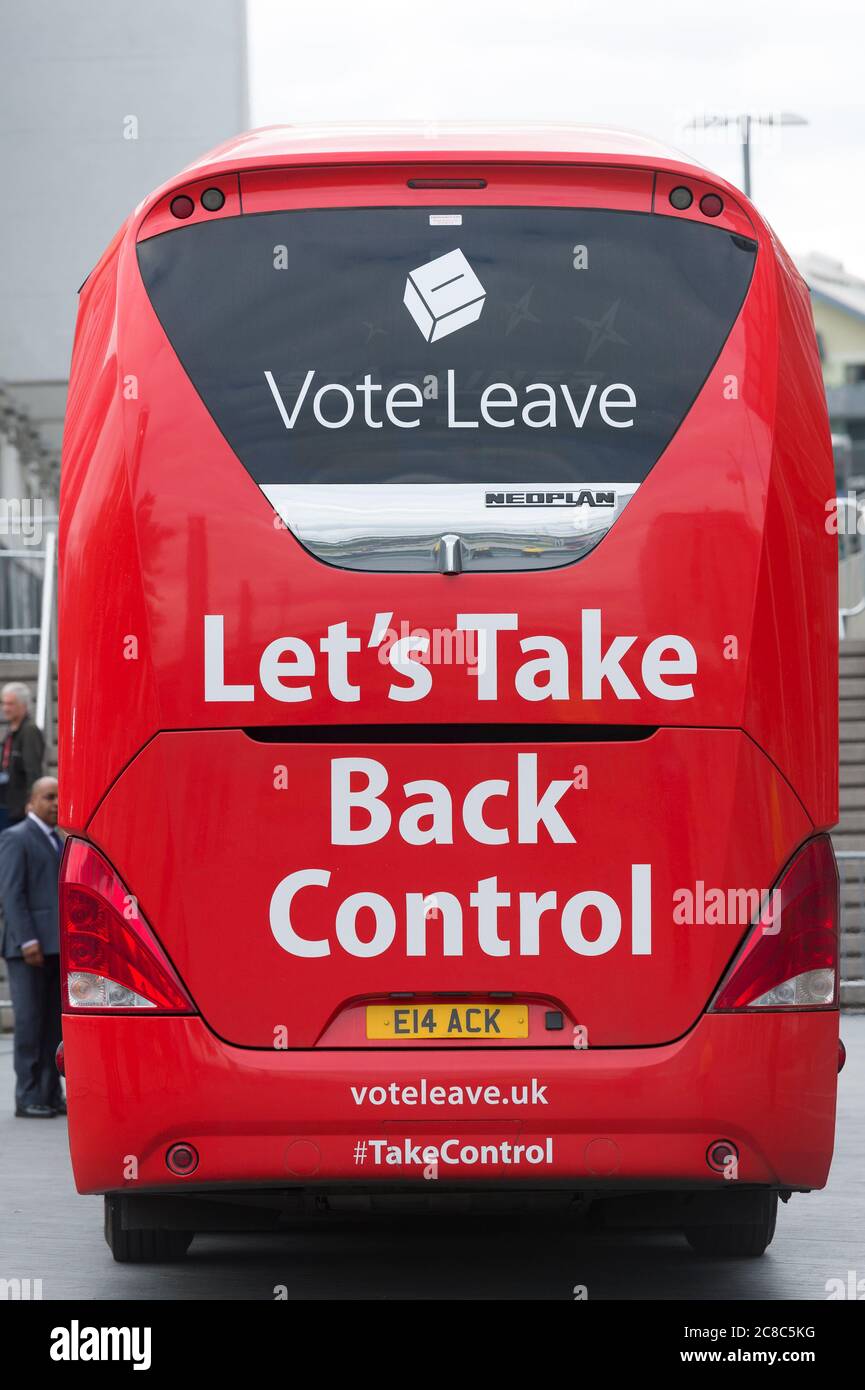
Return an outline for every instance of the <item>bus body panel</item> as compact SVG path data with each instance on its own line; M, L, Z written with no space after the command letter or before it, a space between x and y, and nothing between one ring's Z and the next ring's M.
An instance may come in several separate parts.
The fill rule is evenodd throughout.
M837 821L837 542L828 518L835 477L807 288L755 209L727 183L652 144L547 131L545 149L503 133L402 142L392 134L325 139L259 131L208 155L141 203L83 287L73 360L60 496L60 823L101 851L173 964L201 1017L63 1016L73 1161L79 1191L124 1191L123 1153L141 1156L137 1187L410 1181L423 1176L410 1162L363 1166L354 1144L391 1137L541 1144L544 1160L493 1163L492 1178L591 1184L714 1183L705 1150L718 1137L739 1145L745 1182L804 1188L822 1186L831 1160L838 1025L837 1010L711 1014L706 1010L751 921L674 921L680 890L768 891L804 841ZM207 220L197 200L187 229L170 210L175 195L213 187L225 193L224 225L312 209L582 208L697 225L706 193L725 203L711 236L737 238L754 264L743 302L697 392L657 459L595 548L561 568L463 574L356 572L322 562L293 534L220 429L159 318L140 269ZM510 996L528 1007L525 1043L381 1046L364 1031L365 1004L397 995ZM404 1114L397 1104L356 1105L351 1087L436 1084L509 1086L533 1077L550 1092L523 1120L476 1103ZM368 845L334 843L332 776L351 757L386 773L390 829ZM398 829L411 782L442 783L453 806L453 842L407 843ZM555 813L542 817L536 843L519 842L519 777L552 785L566 835L554 842ZM369 906L338 936L338 906L357 893L375 894L394 909L394 942L368 953L374 925ZM389 657L382 631L444 642L425 679ZM482 943L470 898L490 879L512 897ZM539 642L559 654L556 698L542 698L525 669ZM488 614L500 618L494 681L465 644ZM169 1174L164 1151L181 1140L197 1144L201 1166L186 1180ZM483 782L497 785L482 807L482 843L466 832L465 798ZM536 934L519 919L520 894L557 896ZM634 901L649 891L652 953L635 952ZM283 880L309 868L331 877L288 902ZM274 651L308 651L312 667L301 677L281 672ZM608 950L591 949L605 914L622 919ZM462 952L441 951L457 912L447 894L462 907ZM414 183L483 175L472 193ZM683 181L696 191L693 205L674 212L668 194ZM488 1176L464 1163L445 1174L461 1182ZM408 950L408 896L423 906ZM580 908L563 929L562 906L583 894ZM332 652L343 642L352 653L344 672ZM563 1039L546 1020L559 1012Z
M770 888L811 827L795 795L752 741L734 730L663 730L642 741L544 742L479 743L255 742L239 731L159 735L139 754L106 797L88 829L157 933L208 1026L225 1041L250 1047L327 1045L335 1023L358 1002L409 993L417 1000L459 990L538 1001L535 1043L558 1046L572 1044L575 1027L585 1028L591 1047L661 1044L683 1035L699 1016L756 915L771 918ZM436 798L440 814L418 821L412 810L421 784ZM535 825L534 810L553 783L558 795L551 813ZM544 1009L564 1011L563 1031L543 1031ZM364 794L368 773L386 784L372 800ZM374 902L350 912L352 895L371 893ZM350 1036L352 1045L366 1046L362 1016ZM579 913L567 903L585 892L593 896ZM491 794L481 805L472 789L487 786ZM712 817L705 816L706 787L711 787ZM368 839L369 804L378 823ZM650 793L654 812L648 818L643 791ZM360 788L351 808L349 787ZM440 838L426 843L425 827Z
M557 614L599 606L605 634L683 634L697 649L701 678L688 701L612 699L607 684L600 700L535 705L531 715L570 722L744 726L791 781L816 825L829 827L837 819L831 654L836 637L836 538L819 522L831 493L831 455L823 401L815 396L816 349L805 338L803 287L763 252L758 258L745 305L684 424L629 504L626 528L615 524L597 550L555 574L463 575L458 593L462 612L517 611L522 629L571 638ZM286 632L306 637L319 613L367 638L375 613L386 612L423 630L451 630L455 614L450 591L437 576L403 575L398 588L406 609L396 607L392 575L347 576L312 559L285 529L238 463L173 354L140 282L130 230L117 258L121 320L105 317L91 355L104 360L123 413L124 457L113 455L112 471L127 475L79 495L76 476L91 471L92 438L104 428L101 400L87 402L67 433L60 549L82 590L79 612L100 614L99 630L82 632L73 611L61 636L61 763L64 824L82 831L107 786L155 729L276 723L285 711L259 691L251 705L207 704L203 687L203 615L225 614L231 669L253 673L267 643ZM442 667L429 698L413 708L384 699L380 681L363 684L363 721L487 719L456 667ZM84 694L67 695L64 683L82 639L96 645L86 691L105 736L74 771L63 763L73 711ZM94 554L88 538L108 524L131 532L148 607L146 619L129 624L141 595L128 591L112 550ZM356 722L357 709L325 698L316 688L311 702L291 706L291 722ZM785 402L815 401L804 426L776 426L779 380L783 375ZM503 721L527 714L504 680L495 716ZM822 635L819 664L797 660L805 633ZM108 491L122 499L126 487L131 515L101 514ZM140 721L141 701L157 698L161 718ZM137 658L114 659L128 635L135 638ZM780 703L801 712L795 723L775 717ZM778 281L783 277L789 305L779 316ZM93 370L96 361L82 360L72 379ZM714 465L697 471L694 457L715 457ZM768 511L772 510L773 545L765 543ZM699 525L708 513L714 517L711 537ZM214 561L230 551L237 569ZM360 661L377 666L375 653L360 652ZM719 421L723 421L723 452L718 456ZM783 527L784 544L774 543L774 529ZM152 661L153 682L139 677ZM77 550L88 544L86 565Z
M76 1066L68 1072L70 1140L78 1191L194 1190L208 1185L257 1186L429 1184L430 1167L404 1146L500 1143L552 1146L552 1162L513 1161L506 1149L488 1163L455 1164L453 1145L436 1167L438 1181L559 1183L577 1191L645 1185L734 1187L706 1164L706 1149L717 1138L732 1140L740 1150L738 1181L791 1188L820 1188L826 1181L833 1144L837 1014L774 1015L763 1017L705 1016L686 1037L663 1048L630 1049L410 1052L391 1049L357 1055L350 1052L281 1052L232 1048L215 1037L198 1018L65 1018L66 1047ZM166 1149L179 1141L194 1144L201 1158L194 1176L178 1181L165 1166ZM377 1161L372 1141L399 1146L399 1162ZM480 1104L468 1100L467 1089L496 1087ZM129 1176L128 1157L139 1159L134 1179Z

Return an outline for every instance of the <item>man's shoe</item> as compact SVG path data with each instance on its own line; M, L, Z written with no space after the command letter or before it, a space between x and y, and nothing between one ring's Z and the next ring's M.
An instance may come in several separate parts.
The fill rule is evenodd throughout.
M39 1104L27 1105L29 1106L20 1107L16 1106L15 1113L16 1117L29 1118L53 1118L57 1112L53 1108Z
M67 1103L63 1100L53 1105L49 1108L53 1109L54 1113L60 1115L67 1115Z

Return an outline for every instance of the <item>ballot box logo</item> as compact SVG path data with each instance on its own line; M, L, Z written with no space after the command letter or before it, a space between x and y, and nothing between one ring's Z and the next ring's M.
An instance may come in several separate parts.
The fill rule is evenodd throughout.
M458 248L417 267L409 273L405 283L404 302L415 323L427 342L434 342L476 321L480 317L487 293L462 251Z

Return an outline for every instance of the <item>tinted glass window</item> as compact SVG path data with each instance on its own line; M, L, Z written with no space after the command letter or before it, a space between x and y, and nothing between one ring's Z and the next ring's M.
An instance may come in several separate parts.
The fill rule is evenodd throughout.
M597 210L513 207L443 211L415 207L282 212L193 224L139 244L140 267L151 301L184 367L226 439L296 537L315 555L344 567L385 570L550 568L577 560L602 539L672 437L711 369L745 297L756 247L721 230L678 218Z
M200 223L140 243L139 264L150 299L185 369L235 453L260 484L612 484L639 484L665 447L703 384L743 303L753 268L754 246L722 230L675 217L563 208L474 208L452 213L414 207L283 212Z

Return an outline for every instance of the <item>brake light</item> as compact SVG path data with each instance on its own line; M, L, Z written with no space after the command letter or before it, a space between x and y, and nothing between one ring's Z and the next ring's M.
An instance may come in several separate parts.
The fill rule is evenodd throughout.
M61 870L60 895L61 964L65 986L62 1006L66 1012L115 1010L184 1013L195 1012L194 1005L139 910L136 901L103 857L88 843L72 838L68 839Z
M829 836L821 834L804 845L786 869L772 894L776 907L771 919L756 922L721 984L710 1007L711 1012L759 1009L825 1009L837 1007L839 887L837 868Z

